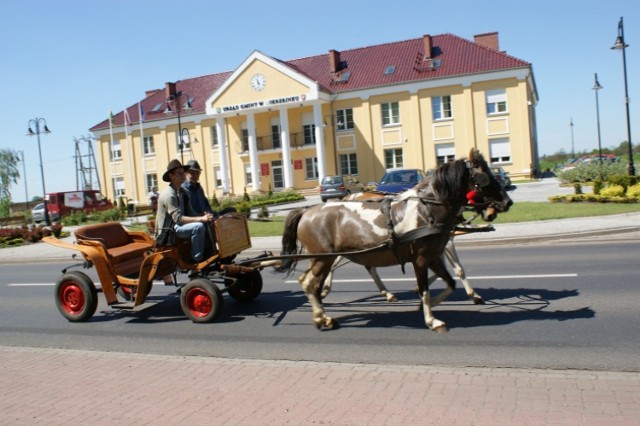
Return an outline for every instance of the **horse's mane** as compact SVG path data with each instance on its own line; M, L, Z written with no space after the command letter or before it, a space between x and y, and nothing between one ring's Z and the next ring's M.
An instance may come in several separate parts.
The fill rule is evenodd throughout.
M464 198L466 194L466 189L468 185L468 181L469 175L465 160L456 160L456 161L443 164L436 169L431 180L433 191L435 192L436 198L442 201Z

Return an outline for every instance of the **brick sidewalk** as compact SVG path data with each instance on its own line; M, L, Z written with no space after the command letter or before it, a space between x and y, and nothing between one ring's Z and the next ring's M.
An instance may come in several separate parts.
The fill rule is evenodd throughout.
M395 425L549 425L640 425L640 373L630 373L507 369L457 368L424 366L416 367L225 359L6 347L0 345L0 412L6 425L129 424L143 425L322 424Z

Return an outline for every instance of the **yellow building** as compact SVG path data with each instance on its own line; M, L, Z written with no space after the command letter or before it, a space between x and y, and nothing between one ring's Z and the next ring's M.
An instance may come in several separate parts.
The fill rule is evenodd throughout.
M90 129L96 137L101 181L106 183L103 190L108 197L123 197L145 204L149 187L159 187L159 181L170 159L197 160L204 170L201 177L205 193L230 194L291 188L299 190L315 189L325 175L351 174L366 182L378 180L387 169L400 167L430 169L441 163L465 156L472 147L478 148L493 164L501 166L513 176L529 175L538 163L535 109L538 97L531 64L499 51L497 33L475 35L473 42L451 34L424 37L403 41L284 61L254 50L235 70L169 83L162 89L148 91L143 100Z

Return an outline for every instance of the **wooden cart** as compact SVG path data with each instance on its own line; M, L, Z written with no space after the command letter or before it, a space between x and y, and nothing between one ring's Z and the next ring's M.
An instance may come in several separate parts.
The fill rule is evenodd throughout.
M153 280L179 273L188 273L189 280L185 285L179 285L181 307L185 315L195 323L213 322L221 315L223 304L222 292L239 301L253 300L261 293L262 287L261 267L255 267L245 260L242 266L233 262L234 257L242 251L251 247L246 216L236 213L229 213L217 219L210 230L211 237L215 233L215 250L201 262L193 263L191 259L190 241L177 239L174 244L167 246L157 246L153 238L144 231L130 232L118 222L89 225L78 228L75 232L76 241L72 244L53 237L42 238L46 243L63 248L78 251L83 255L83 262L64 269L55 286L55 302L60 313L71 322L87 321L96 312L98 300L96 287L90 277L81 270L71 270L78 267L95 268L107 303L111 308L140 310L150 305L145 300L153 285Z

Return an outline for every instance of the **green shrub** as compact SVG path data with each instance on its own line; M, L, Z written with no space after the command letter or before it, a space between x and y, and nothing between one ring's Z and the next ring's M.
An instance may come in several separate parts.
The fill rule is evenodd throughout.
M249 203L245 201L241 201L243 202L236 203L235 206L236 209L239 213L244 214L249 220L251 213L251 207Z
M598 195L599 195L604 186L604 185L603 181L599 178L595 180L593 186L593 194Z
M87 216L84 211L78 210L79 211L74 211L67 215L61 218L61 223L65 226L76 226L86 222Z
M216 193L214 192L211 200L210 205L213 210L218 210L220 207L220 203L217 198Z
M260 207L258 212L257 215L258 218L265 219L269 217L269 213L268 209L266 205L264 205Z
M96 222L103 223L117 221L119 221L125 217L126 217L126 211L124 212L118 208L113 208L113 209L95 212L91 216L91 220Z
M244 188L243 201L250 202L251 200L251 199L247 191L246 187Z
M612 176L621 175L625 175L627 172L627 167L622 161L613 163L609 162L603 162L601 171L600 162L594 162L582 164L575 168L570 170L561 170L557 172L557 176L560 181L565 184L569 184L579 182L583 183L592 182L601 177L605 181L610 181Z
M580 183L575 183L574 186L574 193L577 195L583 194L582 187Z

